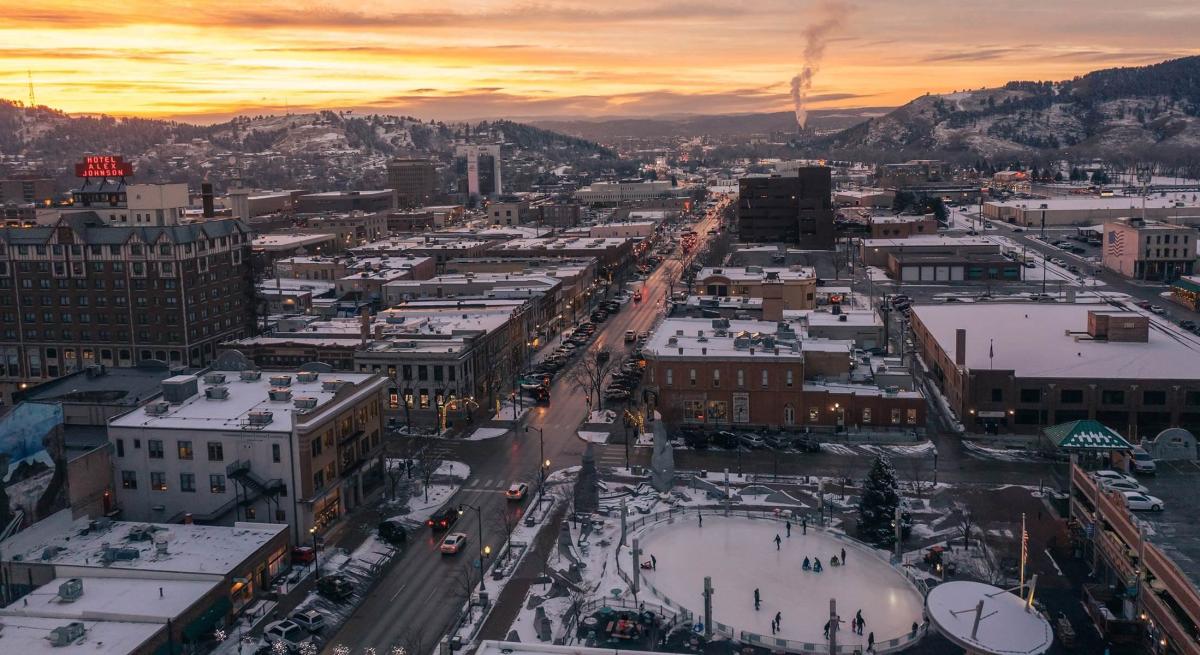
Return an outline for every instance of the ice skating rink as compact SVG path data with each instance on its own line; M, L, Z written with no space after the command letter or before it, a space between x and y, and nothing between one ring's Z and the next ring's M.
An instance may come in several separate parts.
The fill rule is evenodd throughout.
M703 578L712 576L714 620L738 631L751 631L771 638L771 622L777 611L783 616L777 638L813 643L825 643L823 627L829 616L829 600L834 598L843 621L838 644L866 644L866 634L873 631L877 643L908 635L913 622L922 623L922 597L901 573L857 544L841 541L810 527L806 536L795 521L788 539L783 521L706 515L700 528L693 513L669 523L650 526L639 536L643 562L657 557L657 570L642 570L642 574L657 591L696 613L698 621L703 619ZM850 634L850 621L860 609L866 624L863 637ZM801 570L804 557L819 558L825 569L820 573ZM848 564L834 568L828 564L845 547ZM760 589L761 610L754 611L754 588ZM773 539L778 533L783 541L778 552Z

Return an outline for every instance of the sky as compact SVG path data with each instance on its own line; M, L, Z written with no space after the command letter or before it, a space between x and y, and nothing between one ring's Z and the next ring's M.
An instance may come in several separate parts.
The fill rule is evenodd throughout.
M0 0L0 97L27 102L31 75L37 102L72 113L101 113L214 121L239 113L278 113L323 108L412 115L425 119L655 116L792 110L789 82L807 63L815 69L807 101L809 109L897 106L921 94L998 85L1010 80L1067 79L1100 68L1144 64L1200 53L1200 3L1195 0L735 0L455 0L365 0L334 2L299 0L125 0L111 4L55 0ZM804 59L815 26L825 26L823 55L817 62Z

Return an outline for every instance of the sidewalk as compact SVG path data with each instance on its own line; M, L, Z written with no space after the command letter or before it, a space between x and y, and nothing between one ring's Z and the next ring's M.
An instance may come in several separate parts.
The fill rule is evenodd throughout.
M478 640L507 640L509 627L513 624L522 608L530 588L541 576L551 550L557 543L559 529L567 510L567 503L563 503L544 523L537 534L532 552L527 553L496 602L477 637Z

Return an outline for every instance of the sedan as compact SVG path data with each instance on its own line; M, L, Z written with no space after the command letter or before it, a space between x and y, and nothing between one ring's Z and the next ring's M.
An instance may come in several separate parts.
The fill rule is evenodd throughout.
M762 437L758 435L747 433L738 435L739 440L742 445L752 449L759 449L764 448L766 444Z
M1105 490L1125 492L1134 492L1143 494L1148 493L1148 489L1144 486L1137 483L1124 480L1113 480L1109 481L1102 481L1101 485Z
M529 487L524 483L513 483L505 493L507 500L520 501L526 496Z
M1141 493L1133 492L1123 492L1127 506L1130 510L1139 511L1147 510L1152 511L1162 511L1163 507L1163 501L1156 497Z
M1124 481L1136 484L1137 480L1131 476L1110 469L1108 470L1100 470L1092 472L1091 476L1099 481L1102 485L1109 481Z
M452 555L461 552L467 541L467 534L460 532L456 532L447 535L440 545L440 552L444 555Z

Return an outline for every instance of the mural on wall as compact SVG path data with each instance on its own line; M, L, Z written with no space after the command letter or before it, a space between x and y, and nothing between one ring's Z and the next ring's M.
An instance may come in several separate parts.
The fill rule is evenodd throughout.
M5 536L67 506L67 467L62 429L63 415L61 405L23 402L0 418L0 536Z

